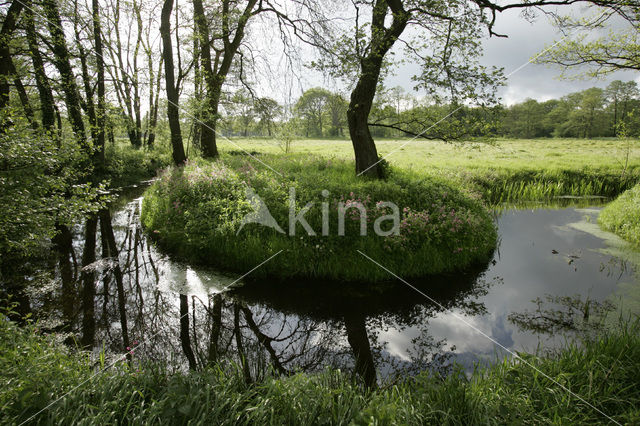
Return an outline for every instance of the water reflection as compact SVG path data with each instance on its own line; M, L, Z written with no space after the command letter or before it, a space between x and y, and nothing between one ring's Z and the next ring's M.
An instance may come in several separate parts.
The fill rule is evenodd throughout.
M618 283L633 280L633 274L616 261L597 252L603 241L570 227L585 213L572 209L540 211L505 211L497 218L501 237L501 249L490 264L465 273L431 277L411 284L438 303L434 303L400 282L369 286L323 282L285 282L245 279L240 287L227 288L237 278L176 262L157 252L144 236L139 221L140 198L100 212L75 228L62 230L55 242L57 281L51 292L32 297L31 303L41 319L47 317L49 329L68 333L68 342L98 351L105 349L109 356L118 356L136 346L130 361L158 360L175 369L195 369L218 362L239 364L247 383L262 379L269 370L286 376L297 371L317 371L330 366L355 373L365 386L373 387L382 379L391 380L427 369L435 373L446 373L454 360L471 368L472 362L497 356L494 344L455 318L461 316L505 347L521 350L535 348L534 316L543 311L529 312L530 301L545 294L557 297L586 292L594 302L603 300L612 293Z

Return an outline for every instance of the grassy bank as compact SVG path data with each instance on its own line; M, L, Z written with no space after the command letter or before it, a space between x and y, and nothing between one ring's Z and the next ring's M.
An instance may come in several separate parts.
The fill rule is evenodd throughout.
M640 184L625 192L603 210L599 217L599 224L606 230L614 233L640 247Z
M438 141L380 140L376 142L380 156L385 156L392 165L424 175L444 176L482 194L483 198L492 203L507 201L544 200L559 196L596 196L613 197L630 188L640 180L640 142L636 141L628 146L626 141L614 139L600 139L594 140L568 139L505 140L501 139L491 144L465 143L446 143ZM293 153L298 154L352 159L354 154L349 140L301 140L293 142ZM221 140L221 150L231 151L244 150L261 153L281 153L277 140L253 139L234 139L230 142Z
M117 365L97 375L86 355L69 353L67 348L55 342L51 336L41 336L34 325L20 329L0 315L0 424L18 424L44 409L30 424L337 424L605 424L609 422L598 410L623 424L635 424L640 420L640 334L637 325L623 327L598 339L585 342L580 349L572 344L554 355L538 356L526 355L526 359L541 372L553 378L574 393L570 394L522 362L505 361L475 374L469 379L459 373L443 378L423 375L373 391L366 391L345 372L329 371L313 375L301 373L288 377L269 377L261 382L246 384L240 370L234 367L218 365L195 372L172 372L159 365Z
M385 181L361 179L354 176L351 162L323 157L267 155L259 156L269 167L241 155L228 155L221 161L191 163L181 169L170 169L145 194L141 220L147 231L167 250L191 261L220 267L230 271L247 272L263 260L281 251L279 255L253 273L257 275L287 277L309 277L371 282L390 279L389 274L361 255L360 251L381 262L389 269L406 278L462 269L474 264L487 261L496 243L496 230L487 210L459 188L442 179L394 169ZM243 224L243 219L257 207L248 201L249 189L261 198L281 230L253 223ZM308 230L290 218L291 191L295 191L295 214L299 214L308 203L314 203L304 215ZM394 202L397 210L383 202Z

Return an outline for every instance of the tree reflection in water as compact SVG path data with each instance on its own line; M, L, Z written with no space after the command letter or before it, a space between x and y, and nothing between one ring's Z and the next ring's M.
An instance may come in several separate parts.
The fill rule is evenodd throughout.
M141 231L139 220L139 199L113 214L106 209L90 219L85 226L73 230L73 246L61 239L57 274L63 290L54 292L53 303L43 303L50 315L62 317L65 328L76 336L82 345L106 350L112 357L119 356L136 341L145 342L135 350L133 361L160 361L175 369L199 368L216 363L234 363L240 366L247 382L259 380L271 373L286 375L299 371L318 371L328 367L353 371L369 387L376 386L380 377L391 379L427 369L438 371L447 367L446 341L434 339L429 333L429 320L444 309L456 309L464 314L475 315L484 313L486 307L475 300L487 291L489 285L481 277L482 268L463 274L433 277L413 284L443 306L437 306L402 283L371 285L318 282L286 282L245 280L244 285L222 293L216 291L232 280L211 272L198 273L157 253ZM405 357L394 354L386 337L390 330L400 334L410 328L419 331ZM76 252L82 253L81 265L75 264Z

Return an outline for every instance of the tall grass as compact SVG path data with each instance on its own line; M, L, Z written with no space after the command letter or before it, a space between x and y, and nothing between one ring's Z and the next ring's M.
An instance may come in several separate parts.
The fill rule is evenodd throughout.
M640 184L628 190L605 208L601 213L599 217L599 223L604 229L615 233L623 238L640 247Z
M261 382L246 384L239 367L219 364L194 372L167 371L166 367L156 364L127 366L120 364L101 372L93 368L87 355L70 352L49 336L41 336L34 324L20 329L0 315L0 424L19 424L44 409L29 424L366 424L605 424L611 422L602 413L623 424L637 424L640 420L640 331L637 323L628 324L598 338L568 345L557 353L523 356L535 369L522 362L509 360L476 372L469 378L460 372L445 377L423 374L400 383L367 391L348 373L328 370L318 374L299 373L289 377L269 376ZM571 391L565 391L545 376L551 377Z
M602 197L611 198L632 187L639 179L635 176L620 177L620 175L600 170L587 170L574 171L558 169L539 169L503 170L495 169L478 168L456 173L450 177L461 179L465 184L479 192L484 200L491 204L520 201L545 201L560 197L572 196L577 197Z

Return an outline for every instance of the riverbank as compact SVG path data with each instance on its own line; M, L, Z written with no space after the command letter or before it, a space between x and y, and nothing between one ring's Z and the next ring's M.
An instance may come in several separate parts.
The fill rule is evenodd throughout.
M27 420L32 424L68 423L99 424L115 423L124 424L293 424L361 424L373 422L380 424L497 424L562 424L607 423L613 420L622 424L632 424L640 421L640 387L640 335L637 322L622 326L597 338L570 345L552 354L521 355L527 363L507 360L483 370L477 370L470 378L456 373L444 377L422 374L399 383L368 391L348 374L338 371L327 371L317 374L300 373L287 377L269 376L257 382L246 383L239 366L218 363L194 372L169 371L161 364L138 365L121 362L111 367L102 357L94 367L87 354L73 352L58 343L53 335L41 336L36 325L19 328L2 316L0 320L0 392L1 424L18 424Z
M604 208L599 217L599 222L603 229L614 233L638 247L640 247L640 184L625 192Z

